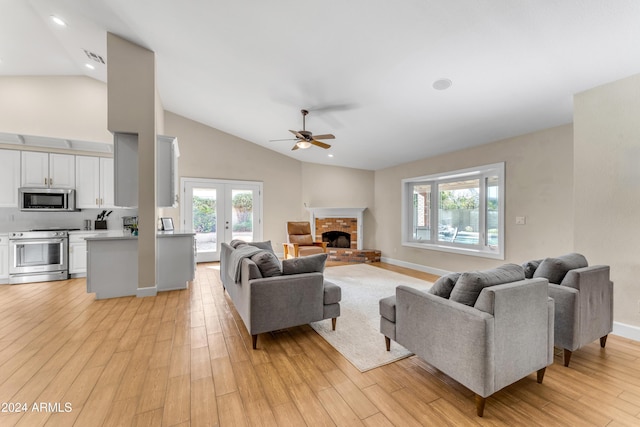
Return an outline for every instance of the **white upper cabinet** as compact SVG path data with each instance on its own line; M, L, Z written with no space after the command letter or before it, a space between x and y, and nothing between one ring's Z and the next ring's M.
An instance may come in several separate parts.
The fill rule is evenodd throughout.
M107 158L88 156L76 156L76 162L75 166L76 172L76 204L79 209L98 208L106 208L114 206L113 193L114 178L113 165L113 159Z
M114 133L115 186L115 201L118 206L138 207L138 138L136 134ZM177 138L168 136L158 136L156 147L156 176L157 180L156 195L158 207L176 207L178 200L178 159L179 154Z
M176 207L178 202L178 173L177 169L179 152L178 151L177 138L166 136L157 136L157 151L156 155L157 163L156 170L157 180L157 207Z
M69 188L71 189L75 187L75 156L66 154L23 151L21 165L21 187L46 188Z
M18 207L18 189L20 186L20 151L16 150L10 150L0 149L0 207Z

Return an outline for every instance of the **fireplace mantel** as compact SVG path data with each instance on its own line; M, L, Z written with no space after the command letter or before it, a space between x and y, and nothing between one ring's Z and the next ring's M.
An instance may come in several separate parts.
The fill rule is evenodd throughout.
M323 218L357 218L357 249L362 249L363 245L363 227L364 223L363 219L364 211L368 208L350 208L328 207L310 207L306 209L310 212L310 223L314 228L316 223L316 218L322 219Z

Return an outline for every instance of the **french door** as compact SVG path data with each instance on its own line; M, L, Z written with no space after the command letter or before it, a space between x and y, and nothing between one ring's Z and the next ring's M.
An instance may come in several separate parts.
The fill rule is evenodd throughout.
M239 239L249 242L262 240L262 183L258 182L220 180L196 178L181 178L181 186L184 197L181 206L181 216L185 230L193 230L196 234L197 262L219 261L222 241L228 243L234 239Z

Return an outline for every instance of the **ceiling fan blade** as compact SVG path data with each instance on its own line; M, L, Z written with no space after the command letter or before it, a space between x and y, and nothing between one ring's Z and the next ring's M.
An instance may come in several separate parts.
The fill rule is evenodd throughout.
M322 148L327 149L331 147L331 145L318 141L314 139L310 141L311 143L312 144Z
M291 151L292 149L292 151L295 150L299 149L299 147L297 143L292 147Z
M314 135L313 138L317 140L320 139L335 139L335 136L331 134L324 134L320 135Z
M305 139L304 136L297 131L292 130L288 130L292 133L299 139Z
M268 141L271 142L286 141L297 140L297 138L289 138L285 139L272 139Z

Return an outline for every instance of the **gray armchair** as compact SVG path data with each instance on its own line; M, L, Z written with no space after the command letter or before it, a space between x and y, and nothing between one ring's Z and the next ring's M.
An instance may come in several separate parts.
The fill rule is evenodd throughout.
M548 282L544 279L523 280L498 285L479 282L472 277L479 285L479 297L469 305L404 286L397 286L396 295L380 300L381 328L388 350L393 340L471 390L476 394L476 409L478 417L483 415L486 398L501 389L536 371L538 384L542 382L546 366L553 364L553 301L548 296ZM462 280L466 273L462 273L458 281Z
M601 348L605 347L608 334L613 330L613 283L610 279L610 267L602 265L588 266L586 258L582 254L572 253L555 258L549 258L539 261L531 261L524 266L527 271L527 264L532 271L532 277L546 277L549 281L549 296L555 300L555 346L563 349L564 366L568 367L573 352L587 344L599 339Z

